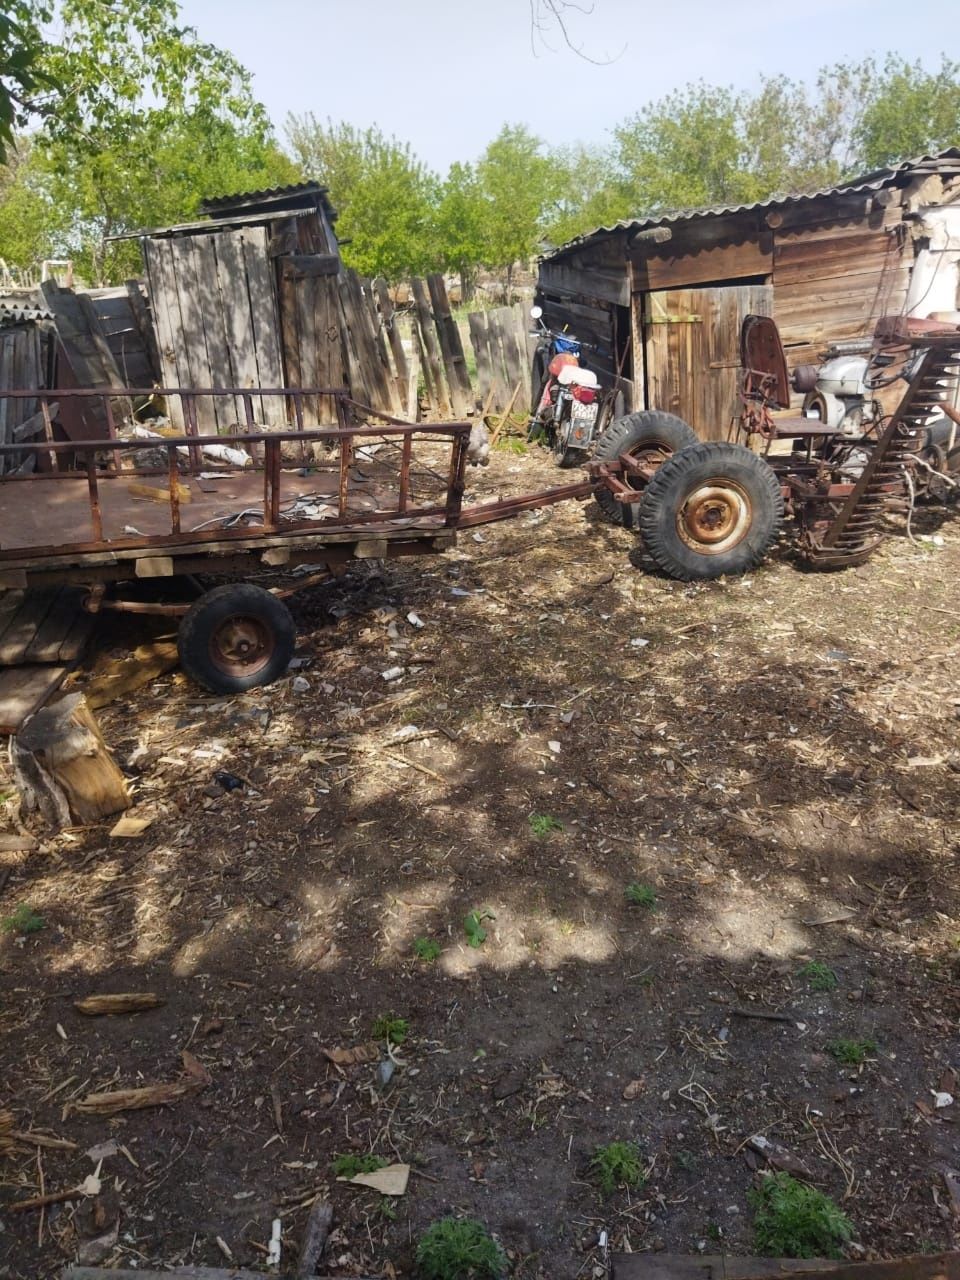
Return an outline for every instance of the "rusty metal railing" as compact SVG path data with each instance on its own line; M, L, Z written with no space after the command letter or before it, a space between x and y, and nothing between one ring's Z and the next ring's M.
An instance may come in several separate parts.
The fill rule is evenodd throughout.
M431 520L449 528L457 524L462 504L469 423L407 424L352 400L343 389L317 388L96 388L69 390L0 392L0 398L34 398L43 403L101 397L110 434L103 439L55 440L51 414L42 414L43 439L0 444L0 458L35 456L34 471L0 475L0 485L34 485L48 482L85 483L92 538L78 539L72 530L53 528L57 541L29 547L0 547L0 560L35 555L96 552L127 547L152 547L237 540L261 534L325 534L346 527ZM243 522L183 530L180 484L212 467L232 475L262 474L262 513L245 509ZM104 533L103 486L164 475L169 503L169 532L133 535ZM187 429L184 435L118 438L110 400L150 396L181 396ZM308 468L304 477L324 475L334 481L326 497L337 514L303 519L285 515L282 490L283 447L301 445L299 470ZM243 428L204 435L191 428L197 415L186 406L204 396L237 396L249 407ZM414 495L415 445L449 443L449 461L443 473L424 463L417 474L434 478L435 488L424 503ZM297 428L287 430L257 429L252 403L270 395L292 401ZM328 396L336 404L337 426L303 427L303 398ZM205 449L215 446L235 447L251 457L250 467L203 460ZM391 503L380 505L384 484L364 486L357 466L379 466L391 476ZM165 468L123 469L126 453L165 452ZM391 447L397 463L358 458L359 449L377 442ZM306 460L307 446L317 444L331 450L327 458ZM377 503L373 510L351 507L351 499L361 494ZM353 425L358 415L383 419L383 425ZM72 461L73 469L62 469L61 461Z

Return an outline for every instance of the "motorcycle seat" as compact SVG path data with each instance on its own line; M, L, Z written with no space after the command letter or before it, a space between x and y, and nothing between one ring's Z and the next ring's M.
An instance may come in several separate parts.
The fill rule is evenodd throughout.
M589 370L576 365L567 365L562 368L557 376L557 380L562 386L575 385L583 387L597 388L599 384L596 374Z

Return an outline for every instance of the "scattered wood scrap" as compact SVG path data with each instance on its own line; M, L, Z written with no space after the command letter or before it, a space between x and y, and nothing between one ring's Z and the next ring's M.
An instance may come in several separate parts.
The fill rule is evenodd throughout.
M96 721L82 694L74 693L39 711L26 723L12 743L14 772L23 812L39 811L47 822L58 829L72 824L85 825L130 807L131 801L125 778L108 749Z
M772 1280L788 1272L793 1278L830 1272L830 1280L960 1280L960 1252L935 1255L924 1255L884 1261L840 1262L823 1259L785 1259L700 1255L683 1255L643 1253L611 1255L611 1280Z
M176 1082L153 1084L136 1088L94 1093L70 1105L71 1109L79 1113L109 1116L125 1111L169 1105L200 1091L205 1085L197 1077Z
M308 1280L316 1275L316 1268L325 1247L333 1221L333 1210L330 1204L318 1199L311 1208L305 1228L296 1270L297 1280Z
M163 1000L154 993L123 993L96 995L83 998L74 1002L74 1008L83 1015L90 1016L125 1014L155 1008L163 1004Z
M129 658L113 661L91 680L85 691L88 707L98 709L132 693L175 668L179 661L176 641L163 640L140 645Z

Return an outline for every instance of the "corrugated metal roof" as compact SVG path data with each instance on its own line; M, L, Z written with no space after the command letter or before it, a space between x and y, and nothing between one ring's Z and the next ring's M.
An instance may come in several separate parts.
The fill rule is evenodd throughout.
M960 147L951 147L937 154L903 161L894 166L856 177L830 188L808 192L776 193L764 200L748 204L713 206L669 211L641 218L622 220L610 226L602 226L581 235L544 255L545 260L551 260L596 239L621 232L633 232L690 221L768 210L780 207L806 203L834 196L849 195L877 191L893 184L906 173L921 172L940 173L954 169L960 173Z
M36 322L54 319L53 313L46 308L11 302L7 300L0 300L0 325L7 325Z
M201 202L201 210L216 218L225 213L235 213L244 209L259 208L265 205L291 207L316 204L318 198L324 203L329 203L326 199L327 188L315 180L241 193L230 194L209 198Z

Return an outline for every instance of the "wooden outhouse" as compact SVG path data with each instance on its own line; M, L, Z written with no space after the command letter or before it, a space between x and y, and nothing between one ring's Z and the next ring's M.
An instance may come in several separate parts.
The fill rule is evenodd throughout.
M904 311L921 316L956 308L960 249L960 147L913 160L850 180L825 191L778 196L756 204L669 213L597 229L546 255L540 262L537 297L550 328L564 327L598 349L587 357L604 381L620 376L625 409L662 408L685 418L704 439L723 439L736 412L740 328L747 313L773 315L780 329L790 366L818 363L825 348L838 341L868 337L880 316Z

